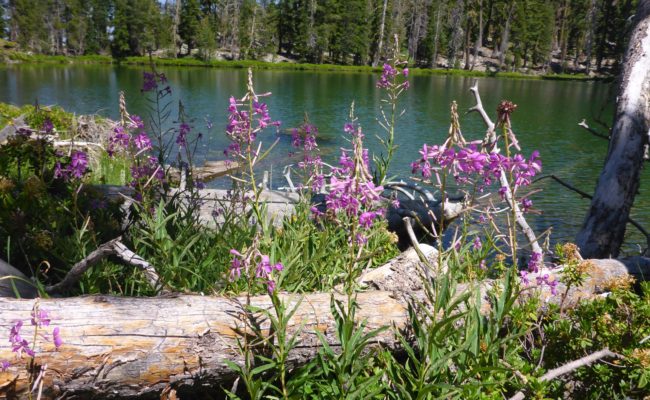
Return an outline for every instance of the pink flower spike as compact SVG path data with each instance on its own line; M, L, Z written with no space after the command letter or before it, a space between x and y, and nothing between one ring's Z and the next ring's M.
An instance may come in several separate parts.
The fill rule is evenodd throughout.
M53 342L55 346L56 349L58 349L62 346L63 342L63 341L60 335L60 329L59 327L55 327L53 330Z

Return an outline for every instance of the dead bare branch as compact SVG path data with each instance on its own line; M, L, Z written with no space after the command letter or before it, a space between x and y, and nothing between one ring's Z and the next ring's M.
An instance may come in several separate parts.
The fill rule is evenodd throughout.
M607 135L603 134L592 128L586 123L586 119L583 119L578 125L585 129L593 135L600 138L607 140L611 140L610 139L609 135Z
M612 352L608 349L604 349L574 361L573 361L549 371L541 377L539 379L540 382L550 381L558 377L574 371L581 367L586 366L605 357L623 358L623 356ZM523 391L520 391L508 400L523 400L525 396Z
M549 178L552 179L563 186L576 193L580 195L582 198L591 199L593 198L593 196L575 187L564 181L560 178L554 175L547 175L539 178L533 181L533 183ZM639 230L640 233L646 237L647 245L647 249L650 249L650 233L639 223L634 220L628 216L628 222Z
M142 258L127 248L121 241L121 236L101 245L87 256L83 259L75 264L61 281L53 285L46 286L45 291L51 295L63 292L79 281L85 272L102 259L112 255L116 256L126 263L136 267L142 271L148 283L154 288L156 292L161 292L169 291L162 283L159 276L154 267Z
M515 198L513 198L509 183L505 172L501 168L500 181L501 186L505 188L505 193L506 201L514 211L517 224L528 240L533 252L543 254L542 249L537 240L537 236L527 222L522 211L519 207ZM476 105L470 108L468 112L475 111L479 113L488 129L486 137L483 144L485 148L491 151L498 151L495 129L495 125L489 117L483 107L478 88L478 84L476 80L474 84L470 89L475 98Z

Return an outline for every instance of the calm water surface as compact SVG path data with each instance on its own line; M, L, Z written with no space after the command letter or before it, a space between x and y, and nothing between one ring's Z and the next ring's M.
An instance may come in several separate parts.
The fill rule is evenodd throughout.
M602 83L511 80L483 78L478 81L485 107L492 116L500 100L508 99L519 105L513 116L513 125L526 155L536 148L540 151L543 162L543 173L556 175L591 194L604 159L608 143L589 134L576 125L581 119L601 115L606 122L611 119L612 85ZM273 96L266 98L273 119L282 120L282 130L299 125L307 113L320 132L320 145L326 159L334 163L340 147L347 145L340 135L352 101L372 151L377 148L375 134L383 134L377 122L381 93L375 87L377 76L357 73L321 73L293 71L256 71L255 84L258 93L273 92ZM56 104L76 113L97 113L114 118L118 117L118 92L125 91L129 110L133 114L147 115L146 102L140 92L142 68L103 66L21 66L0 67L0 101L18 104L32 103L37 99L42 104ZM473 106L473 99L468 90L475 78L414 76L410 78L411 88L401 99L401 106L407 111L398 122L396 140L399 145L393 169L394 174L408 176L410 162L418 158L422 143L442 143L448 131L450 101L456 100L461 111ZM162 68L174 92L174 100L182 99L186 110L194 119L194 126L206 135L199 152L202 159L223 159L222 152L228 142L223 132L226 123L229 96L241 96L245 89L246 72L241 70L186 68ZM533 190L541 190L532 196L536 207L543 213L529 220L537 232L553 227L553 241L572 240L581 224L589 203L548 179L534 185ZM285 184L279 180L281 167L297 160L290 157L290 135L280 135L280 142L264 169L274 169L275 184ZM466 139L482 139L485 129L477 114L461 115L461 126ZM640 195L633 216L643 224L650 216L650 198ZM630 230L631 242L642 242L642 237ZM264 143L271 144L275 135L269 130ZM206 120L214 124L208 131ZM642 184L643 189L649 183L647 179Z

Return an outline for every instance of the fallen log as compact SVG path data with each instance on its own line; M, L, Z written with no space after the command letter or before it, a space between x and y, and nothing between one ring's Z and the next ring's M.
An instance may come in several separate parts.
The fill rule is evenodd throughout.
M43 376L44 393L50 397L94 398L157 398L165 390L174 389L180 398L196 398L201 392L230 382L236 377L225 361L243 364L243 356L238 352L237 341L246 330L245 298L208 297L188 295L177 295L152 298L135 298L100 296L40 300L40 310L48 310L53 324L59 327L64 344L56 351L53 344L37 342L37 365L47 365L47 373ZM399 278L407 270L412 271L418 261L405 255L405 262L393 262L362 278L368 287L390 288L359 293L357 319L366 322L366 330L390 325L399 330L408 326L408 299L426 300L422 290L413 290L411 284ZM305 363L317 354L320 343L315 331L321 331L332 348L338 348L335 323L330 313L330 293L316 293L307 295L280 294L289 309L299 303L297 311L288 323L288 336L298 332L298 341L287 362L289 370ZM569 305L597 296L631 277L650 276L650 261L644 257L627 260L592 260L587 279L580 287L568 289L564 304ZM26 398L29 382L25 361L17 361L5 337L17 319L28 320L35 300L0 299L0 360L10 360L12 364L5 372L0 373L0 394L15 393L18 398ZM397 351L401 348L390 329L377 335L374 345ZM551 294L549 286L541 286L525 292L527 296L536 295L549 302L560 302L562 296ZM261 309L272 310L269 296L250 297L250 304ZM529 275L531 282L542 274L549 274L551 280L559 279L560 270ZM457 285L456 292L460 293L477 288L477 283ZM481 291L486 292L498 282L484 281L480 283ZM258 315L263 333L268 331L269 321ZM488 296L483 296L484 310L490 310ZM30 337L30 327L26 322L23 337ZM560 282L557 287L558 293L564 293L565 289Z

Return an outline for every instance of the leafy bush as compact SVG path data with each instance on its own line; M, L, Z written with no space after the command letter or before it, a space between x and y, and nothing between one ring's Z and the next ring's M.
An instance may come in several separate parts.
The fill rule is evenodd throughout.
M107 201L92 191L80 191L80 181L86 173L87 160L81 151L66 155L56 152L49 142L26 131L9 137L8 142L0 146L0 244L0 256L29 276L38 276L43 279L43 283L51 283L62 277L69 267L102 242L116 236L120 229L120 216L119 205Z

